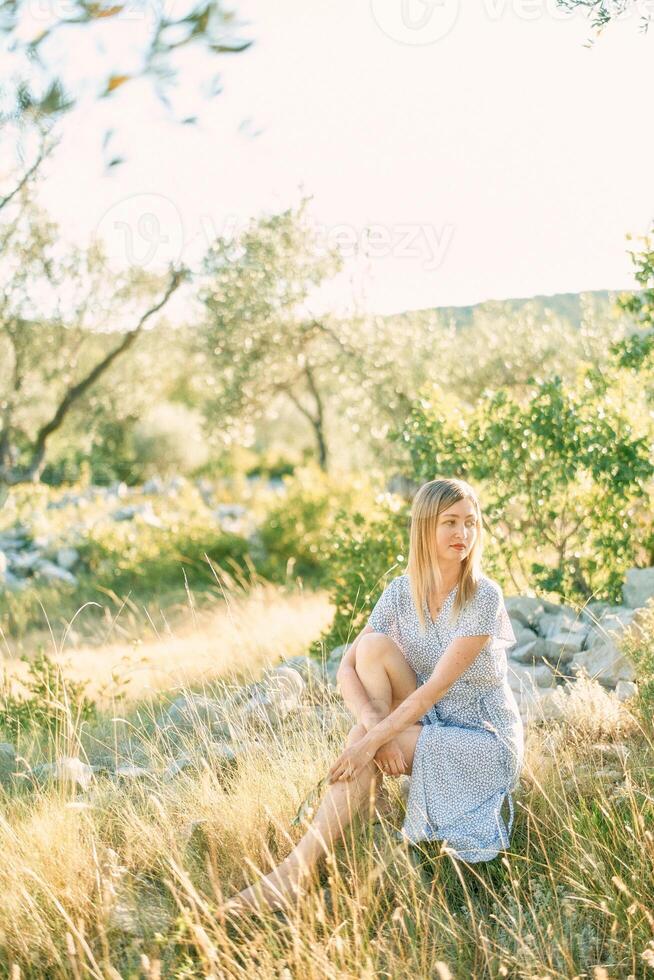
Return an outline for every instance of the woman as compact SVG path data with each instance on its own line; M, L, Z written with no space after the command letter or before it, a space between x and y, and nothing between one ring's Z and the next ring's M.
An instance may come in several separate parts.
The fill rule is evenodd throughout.
M348 736L346 746L329 771L327 790L311 826L286 859L254 886L247 887L226 904L232 910L254 907L284 907L309 877L319 859L328 852L357 812L374 813L384 775L411 774L405 819L399 837L410 841L441 840L450 855L471 863L492 859L509 844L513 820L512 794L523 762L524 734L518 707L507 681L506 648L516 641L499 586L481 572L482 520L479 502L472 486L460 479L435 479L420 486L412 502L410 544L407 572L392 579L375 605L366 625L343 656L337 677L341 694L357 719ZM501 812L505 800L509 807L508 825Z

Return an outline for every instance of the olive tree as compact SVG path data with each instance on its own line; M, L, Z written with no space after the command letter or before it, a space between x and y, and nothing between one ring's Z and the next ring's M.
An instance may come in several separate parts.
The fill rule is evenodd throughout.
M135 267L120 275L110 273L101 247L96 243L89 248L61 250L57 226L33 203L23 189L9 208L13 213L0 230L2 238L0 254L0 491L5 497L7 486L39 480L46 464L49 442L65 423L73 409L86 400L102 378L124 357L186 277L186 269L173 267L160 277Z

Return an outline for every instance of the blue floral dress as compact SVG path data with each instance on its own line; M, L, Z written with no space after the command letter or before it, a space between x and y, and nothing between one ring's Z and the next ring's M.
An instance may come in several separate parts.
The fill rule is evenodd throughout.
M416 744L404 823L396 837L416 843L421 840L442 840L447 853L469 863L490 860L509 845L514 815L513 795L524 758L524 730L516 700L508 684L506 648L517 643L499 584L482 574L476 593L452 623L449 616L459 586L451 591L434 621L425 602L426 631L422 633L413 600L407 573L393 578L377 601L367 622L373 630L387 634L395 641L416 673L418 686L425 683L449 644L457 637L488 634L490 638L469 667L418 721L423 727ZM501 812L505 800L509 810L508 825Z

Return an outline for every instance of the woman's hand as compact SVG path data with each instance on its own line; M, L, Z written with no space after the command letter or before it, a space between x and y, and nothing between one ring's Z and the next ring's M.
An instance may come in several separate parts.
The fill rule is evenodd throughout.
M379 748L375 754L374 759L381 771L389 775L396 776L405 773L406 769L406 762L398 739L391 739Z
M378 747L366 736L365 736L357 742L344 750L330 769L328 775L328 781L332 783L341 780L348 780L356 778L365 766L373 760Z

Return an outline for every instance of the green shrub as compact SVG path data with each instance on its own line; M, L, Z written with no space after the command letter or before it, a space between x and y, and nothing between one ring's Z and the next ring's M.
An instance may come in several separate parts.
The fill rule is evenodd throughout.
M342 510L338 515L338 528L329 552L323 584L328 590L336 611L331 627L311 646L311 653L320 658L324 649L327 653L337 645L351 642L365 624L369 612L389 580L405 571L408 552L408 533L409 509L405 504L395 509L388 509L386 514L369 521L359 511L352 514Z
M86 696L84 683L64 679L62 669L41 648L33 659L24 656L20 658L28 665L28 679L22 684L27 694L15 693L5 676L0 687L0 730L14 742L27 731L46 733L55 738L60 733L68 733L81 722L96 718L96 704Z
M121 595L131 590L140 594L151 593L155 595L163 589L185 588L185 581L191 590L204 588L217 583L207 559L213 564L234 563L243 570L247 567L248 541L243 537L207 527L205 522L195 524L190 521L159 528L127 521L95 529L78 548L87 572L86 579L100 589L109 589Z
M351 481L346 481L341 478L327 476L315 466L299 467L291 477L284 477L285 493L269 506L259 528L259 538L267 555L255 563L261 574L274 581L285 581L289 573L309 580L314 584L323 584L330 581L329 561L340 512L355 506L361 489Z
M438 475L464 477L478 489L492 544L514 581L579 602L592 597L619 603L625 570L634 564L639 543L636 515L646 501L654 469L651 457L652 423L633 417L617 384L613 391L601 375L588 371L577 385L565 385L560 377L545 381L532 379L526 399L507 388L487 392L473 408L450 409L436 393L417 402L405 427L393 435L408 449L412 463L411 475L418 483Z

